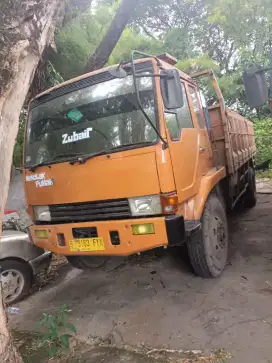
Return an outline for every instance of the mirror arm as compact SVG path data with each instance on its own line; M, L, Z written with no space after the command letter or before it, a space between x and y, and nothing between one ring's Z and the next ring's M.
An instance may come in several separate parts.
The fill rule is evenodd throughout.
M162 146L164 150L168 148L168 143L166 142L158 131L156 127L153 123L152 121L145 111L142 105L140 97L139 91L136 80L137 80L135 65L134 60L134 54L140 52L134 51L133 51L131 55L131 64L133 79L136 95L138 104L141 111L155 132L162 142L163 144Z

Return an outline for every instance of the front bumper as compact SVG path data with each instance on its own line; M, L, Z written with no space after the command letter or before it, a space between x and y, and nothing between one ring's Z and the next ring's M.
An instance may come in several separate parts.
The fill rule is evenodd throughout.
M43 271L49 268L52 258L52 253L49 251L47 251L42 254L34 259L29 261L30 266L31 265L33 272L34 276Z
M38 246L58 254L65 255L115 255L117 256L128 255L162 246L168 246L181 245L185 240L185 233L184 220L182 216L171 216L167 217L159 217L124 220L74 223L51 225L36 225L29 227L33 242ZM72 228L85 228L87 227L96 227L98 237L102 237L104 242L105 247L105 251L71 252L69 248L69 242L74 238ZM145 224L151 222L154 226L155 234L133 235L131 226L137 224ZM113 245L110 236L110 231L118 231L120 241L120 245ZM35 230L47 230L48 234L48 239L39 239L35 237ZM64 235L65 242L65 246L60 246L58 242L58 234Z

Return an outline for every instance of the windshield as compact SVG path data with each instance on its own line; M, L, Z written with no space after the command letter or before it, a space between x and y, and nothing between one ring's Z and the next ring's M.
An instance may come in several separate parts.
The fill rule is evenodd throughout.
M117 147L118 148L140 143L149 143L157 141L157 135L140 110L137 103L132 76L121 79L114 79L74 91L51 100L36 107L30 111L26 136L25 157L25 167L31 166L41 162L53 160L55 162L77 156L101 152ZM154 125L156 125L155 110L155 97L152 77L137 78L142 106Z

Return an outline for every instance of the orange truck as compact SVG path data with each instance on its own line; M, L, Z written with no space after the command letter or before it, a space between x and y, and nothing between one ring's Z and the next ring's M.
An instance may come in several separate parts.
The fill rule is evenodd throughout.
M24 160L24 179L28 210L34 222L30 229L31 238L36 245L66 257L73 266L84 269L90 267L97 257L128 255L160 247L165 248L187 244L191 262L196 274L205 277L215 277L220 275L226 264L228 256L228 229L226 213L240 200L249 208L256 204L256 195L254 165L255 143L252 123L235 112L226 108L222 94L212 71L196 74L191 77L175 68L175 59L167 54L155 57L134 51L129 62L97 70L60 84L35 97L30 103L25 137ZM207 108L196 81L201 76L210 77L217 95L217 103Z

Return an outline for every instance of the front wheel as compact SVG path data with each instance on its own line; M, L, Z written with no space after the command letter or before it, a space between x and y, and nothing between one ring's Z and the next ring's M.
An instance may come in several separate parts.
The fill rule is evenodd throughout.
M212 193L207 199L201 220L201 230L195 234L195 235L188 243L188 250L191 264L196 274L202 277L218 277L223 271L226 265L228 258L228 228L226 212L224 207L216 194Z
M103 267L106 263L108 259L108 257L100 256L66 256L66 257L68 261L71 265L72 267L83 270L95 270Z
M1 270L0 277L2 285L3 293L4 300L6 304L11 304L16 302L20 300L27 295L32 285L33 279L32 273L30 267L27 263L14 260L5 260L0 262L0 268Z

